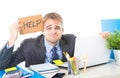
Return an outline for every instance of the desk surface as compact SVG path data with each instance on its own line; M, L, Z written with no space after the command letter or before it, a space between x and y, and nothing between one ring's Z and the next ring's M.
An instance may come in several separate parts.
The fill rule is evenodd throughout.
M92 67L87 68L85 73L84 71L83 73L83 69L80 69L80 74L78 75L73 76L75 75L68 75L67 72L68 74L67 69L62 69L64 68L60 69L59 73L60 72L64 72L67 74L63 77L66 78L120 78L120 65L117 65L113 62L105 64ZM50 78L56 73L51 73L49 74L43 74L43 76L47 77L45 78Z
M120 78L120 65L115 64L115 62L113 62L105 64L92 67L87 68L85 73L84 71L83 73L83 69L80 69L80 74L76 75L68 75L67 72L68 73L67 69L65 68L60 68L60 71L57 72L61 72L64 73L62 72L66 73L66 75L65 74L64 78ZM50 78L56 73L50 73L48 74L44 74L41 76L47 77L45 78ZM34 77L29 77L32 78L36 78L36 76ZM1 72L0 74L2 74Z

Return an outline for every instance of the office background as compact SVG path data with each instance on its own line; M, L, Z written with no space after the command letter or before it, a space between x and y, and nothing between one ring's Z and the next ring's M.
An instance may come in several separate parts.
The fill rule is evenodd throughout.
M99 35L97 34L102 31L101 20L106 19L119 19L120 17L120 13L119 8L120 6L118 0L1 0L0 3L0 11L1 9L0 18L0 48L5 44L9 37L9 32L8 28L12 23L17 21L17 18L22 17L39 14L41 14L44 16L46 13L51 12L57 12L61 14L63 18L64 23L63 25L65 29L65 32L63 33L72 33L76 35L83 36ZM38 33L34 33L20 36L18 39L17 43L18 43L22 40L27 37L34 37L42 32L36 32Z

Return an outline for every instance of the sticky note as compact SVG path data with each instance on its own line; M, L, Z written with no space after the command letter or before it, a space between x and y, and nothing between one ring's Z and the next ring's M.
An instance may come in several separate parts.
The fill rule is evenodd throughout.
M13 71L18 69L16 67L12 67L10 68L5 69L5 72L8 72Z
M60 60L53 60L54 63L59 66L63 64L63 63L65 63Z

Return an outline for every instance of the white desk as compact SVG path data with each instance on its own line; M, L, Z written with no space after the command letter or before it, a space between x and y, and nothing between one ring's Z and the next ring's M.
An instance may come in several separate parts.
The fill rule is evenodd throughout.
M80 74L75 76L73 75L68 75L67 72L68 74L67 69L62 69L64 68L60 69L59 73L60 72L64 72L67 74L63 77L66 78L120 78L120 65L117 65L113 62L111 63L101 65L88 68L87 68L86 72L83 72L83 69L80 69ZM45 78L50 78L56 73L51 73L49 74L43 74L43 76L47 77Z

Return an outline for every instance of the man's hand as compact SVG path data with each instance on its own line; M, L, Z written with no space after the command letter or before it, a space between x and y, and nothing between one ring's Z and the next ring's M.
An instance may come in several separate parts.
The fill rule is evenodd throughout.
M13 46L18 37L18 33L20 30L20 26L18 26L18 22L16 22L12 24L9 28L10 36L10 40L9 38L8 44L9 46Z

